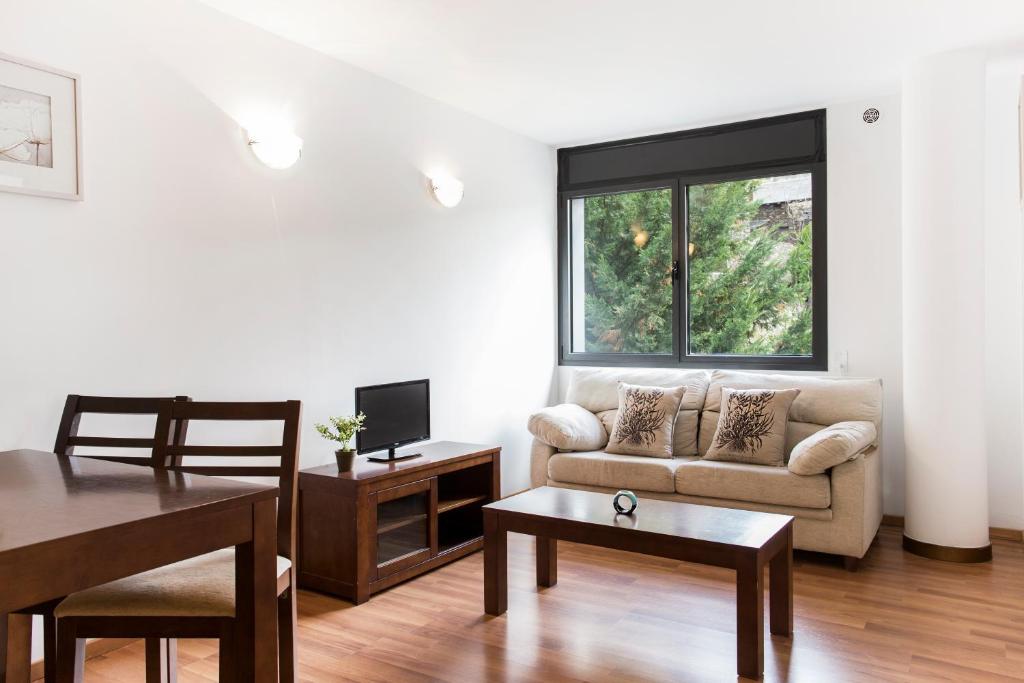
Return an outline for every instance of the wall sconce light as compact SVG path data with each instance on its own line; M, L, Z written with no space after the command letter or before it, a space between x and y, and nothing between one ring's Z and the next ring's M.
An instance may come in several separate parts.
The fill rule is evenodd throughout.
M248 131L248 144L257 158L268 167L280 170L287 169L296 163L300 157L303 144L303 140L292 133L281 131L261 131L257 132Z
M443 206L447 208L452 208L458 205L464 197L464 184L459 180L451 176L438 174L429 178L431 190L438 202Z

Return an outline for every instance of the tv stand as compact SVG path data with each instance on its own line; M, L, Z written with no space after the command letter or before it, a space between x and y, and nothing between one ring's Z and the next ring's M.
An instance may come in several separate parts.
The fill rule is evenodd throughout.
M421 456L399 467L358 457L351 470L342 471L333 463L299 472L297 573L299 586L343 597L358 604L366 601L370 595L477 551L483 548L483 506L500 498L500 447L448 442L437 442L418 446Z
M387 463L401 461L419 457L423 454L421 453L410 453L398 455L395 448L388 448L388 456L371 456L367 458L369 461L374 462Z

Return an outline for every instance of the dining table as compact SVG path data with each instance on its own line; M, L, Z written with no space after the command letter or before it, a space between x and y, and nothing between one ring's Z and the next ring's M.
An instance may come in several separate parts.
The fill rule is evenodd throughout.
M277 487L106 461L90 457L70 456L25 449L0 452L0 647L8 647L6 670L0 670L0 683L27 683L31 625L30 616L13 613L98 585L223 548L235 547L237 681L277 681L276 514Z

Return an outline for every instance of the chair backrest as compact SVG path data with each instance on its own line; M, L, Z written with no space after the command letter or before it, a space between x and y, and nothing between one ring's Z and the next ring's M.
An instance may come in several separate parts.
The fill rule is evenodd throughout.
M153 449L159 439L183 444L187 431L187 421L177 420L169 424L170 428L162 433L158 420L152 437L92 436L79 436L81 416L85 414L129 415L151 415L157 418L162 401L187 402L191 400L188 396L178 396L173 398L151 397L109 397L73 395L67 395L65 406L58 429L54 450L56 454L73 455L76 446L112 449L149 449L147 455L121 456L85 454L81 456L123 463L145 465L154 465Z
M154 451L155 466L181 472L217 476L248 476L277 478L280 490L277 524L278 555L294 559L299 441L301 402L296 400L281 402L184 402L162 400L157 421L157 431L170 437L177 423L212 421L250 422L261 421L283 421L282 435L279 443L267 445L203 445L158 438ZM184 459L203 456L222 458L278 458L277 465L255 465L244 462L233 464L186 464Z

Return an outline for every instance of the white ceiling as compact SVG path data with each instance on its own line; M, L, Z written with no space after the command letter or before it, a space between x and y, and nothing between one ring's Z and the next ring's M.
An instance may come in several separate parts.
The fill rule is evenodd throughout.
M661 131L817 106L830 102L897 91L902 65L915 57L952 48L1024 38L1024 0L583 0L203 0L207 5L543 142L558 145Z

